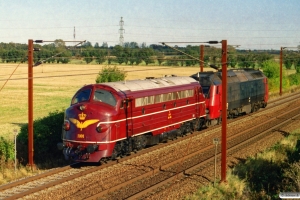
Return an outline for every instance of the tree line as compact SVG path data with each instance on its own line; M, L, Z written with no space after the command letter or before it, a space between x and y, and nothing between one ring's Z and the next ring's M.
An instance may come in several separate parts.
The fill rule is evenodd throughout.
M92 62L99 64L112 64L139 65L143 63L147 65L151 64L171 66L194 66L199 65L199 61L181 54L166 46L157 44L152 44L148 46L143 42L140 46L135 42L126 42L123 46L117 45L109 47L105 41L101 46L97 43L93 46L91 42L87 41L80 46L68 45L61 39L57 39L52 43L42 45L36 44L33 46L41 50L34 52L34 62L40 61L44 63L70 63L73 59L82 60L88 64ZM262 68L264 61L274 59L279 56L280 52L279 50L237 50L232 46L228 46L228 65L233 68L237 67L246 68ZM14 43L0 43L0 62L5 63L23 63L27 62L27 54L28 48L27 44ZM221 48L212 46L204 46L204 62L216 65L217 66L221 66ZM298 51L285 51L283 61L286 68L291 69L293 65L297 72L300 73L300 55ZM176 45L173 47L196 58L199 58L200 52L199 45L188 45L182 48Z

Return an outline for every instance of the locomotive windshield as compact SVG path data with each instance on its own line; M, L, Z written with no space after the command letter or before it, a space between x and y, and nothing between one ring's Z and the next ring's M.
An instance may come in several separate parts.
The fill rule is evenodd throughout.
M207 94L208 95L210 87L212 83L211 84L210 76L201 76L200 81L200 85L202 86L203 92L208 98Z
M203 93L204 93L206 97L210 97L208 96L209 94L210 86L203 86L202 89L203 89Z
M111 92L101 89L96 89L94 93L94 98L93 96L94 101L97 101L102 102L108 104L112 106L116 106L117 101L116 100L114 96L113 96Z
M71 102L72 105L78 103L85 101L88 101L90 97L91 93L91 89L84 89L86 90L82 90L75 95L72 100L72 104Z

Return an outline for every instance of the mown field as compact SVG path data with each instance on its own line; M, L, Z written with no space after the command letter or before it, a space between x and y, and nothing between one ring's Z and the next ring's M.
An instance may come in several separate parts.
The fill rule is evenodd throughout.
M34 76L33 83L33 115L34 119L47 116L49 112L57 110L61 111L67 108L74 93L81 87L86 84L96 83L95 82L98 73L105 66L101 65L87 65L65 64L43 64L38 67L34 67L33 72ZM28 122L28 64L0 64L0 89L3 88L0 92L1 101L0 106L0 136L13 139L14 129L19 130L21 125ZM143 79L148 76L151 77L161 77L165 75L175 74L179 76L189 76L199 71L199 67L186 67L132 66L118 66L118 68L127 72L127 76L126 80ZM15 69L14 73L4 87L2 87ZM204 70L212 70L210 67Z

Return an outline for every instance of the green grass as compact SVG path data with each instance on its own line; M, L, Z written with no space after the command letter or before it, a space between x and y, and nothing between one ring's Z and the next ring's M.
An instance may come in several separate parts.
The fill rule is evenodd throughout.
M186 197L187 200L210 199L278 199L279 191L300 192L296 190L300 185L298 181L300 173L300 163L299 158L300 148L300 130L295 130L288 136L270 148L261 153L249 158L244 162L238 163L232 170L228 171L226 179L227 179L227 184L221 183L215 185L214 187L212 183L206 186L201 187L193 194Z
M34 170L31 170L31 168L27 166L25 166L17 165L16 171L15 169L15 165L13 161L8 162L4 162L3 159L0 158L0 185L8 183L12 181L26 177L32 176L37 174L42 173L42 170L39 170L38 167Z

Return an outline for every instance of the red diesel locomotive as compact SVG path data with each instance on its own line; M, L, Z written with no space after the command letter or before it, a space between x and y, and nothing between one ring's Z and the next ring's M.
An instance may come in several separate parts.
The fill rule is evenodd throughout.
M256 111L267 106L268 98L268 83L267 78L261 71L253 69L249 69L232 69L227 71L227 116L231 118L235 117L244 113L248 114ZM199 81L205 95L206 101L206 126L213 125L220 123L221 119L222 103L222 71L220 70L216 72L202 72L192 75L194 79Z
M182 135L192 131L199 130L205 122L205 98L201 86L198 81L190 77L166 77L154 79L125 81L86 85L77 92L72 99L70 107L65 112L65 116L62 137L63 142L58 144L58 148L62 150L65 158L83 162L97 162L107 159L114 159L119 156L128 155L132 151L138 150Z

